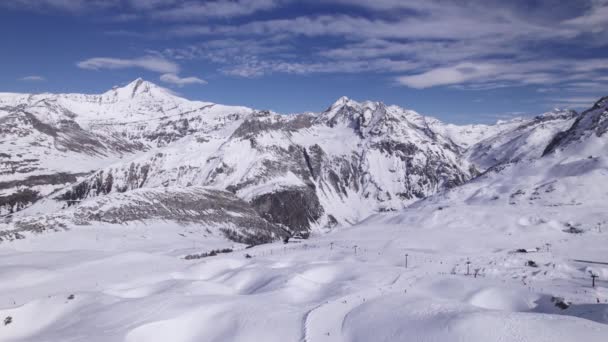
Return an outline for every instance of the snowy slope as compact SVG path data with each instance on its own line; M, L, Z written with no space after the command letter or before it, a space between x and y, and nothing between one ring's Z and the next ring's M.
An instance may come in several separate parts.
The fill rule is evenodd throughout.
M608 225L579 234L563 232L562 222L577 221L588 227L608 220L605 208L577 207L567 211L560 207L504 206L442 201L442 211L432 204L399 212L379 214L358 225L311 237L304 242L266 244L247 249L206 232L199 225L147 224L74 226L65 231L0 244L0 277L12 280L0 284L0 319L10 322L0 326L0 339L11 341L70 340L85 341L310 341L514 341L604 341L608 333L608 266L574 260L604 261ZM189 256L226 248L236 251L200 259L185 259ZM595 289L590 285L589 271L600 275ZM527 253L515 253L520 249L531 251Z
M530 120L519 121L517 125L513 125L497 134L493 134L472 145L466 152L469 160L481 169L485 170L495 165L522 160L533 160L540 157L555 135L570 128L578 115L576 112L568 110L557 110L537 116Z
M59 188L76 181L78 177L88 173L122 157L143 149L144 145L113 135L100 135L84 130L73 121L67 119L63 119L53 124L47 124L26 109L12 108L0 112L0 146L2 151L0 155L0 214L16 211ZM23 198L19 198L18 194L23 194Z
M593 107L581 114L569 129L555 136L544 152L545 155L568 148L573 145L583 145L582 149L594 149L593 145L596 143L595 137L605 140L605 136L608 129L608 97L604 97L595 103ZM601 154L603 145L600 145L597 151Z
M429 127L433 131L446 137L465 150L470 148L482 141L489 138L499 136L506 132L511 130L529 121L529 119L520 118L516 118L507 121L499 120L493 125L478 124L462 125L448 124L434 118L419 115L421 122Z
M547 142L546 148L534 148L535 155L544 150L543 156L496 165L480 176L461 187L432 196L421 203L425 203L450 199L458 199L467 203L486 203L498 206L514 206L563 207L567 208L581 206L603 206L608 195L608 189L604 185L608 175L608 136L604 127L608 110L606 100L602 99L591 109L580 114L570 128L554 135L553 139L542 139Z

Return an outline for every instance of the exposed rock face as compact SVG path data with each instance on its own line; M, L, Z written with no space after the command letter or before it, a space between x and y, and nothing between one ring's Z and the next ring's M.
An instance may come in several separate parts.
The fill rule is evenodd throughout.
M43 187L62 187L70 184L76 182L79 176L83 176L84 174L57 173L50 175L40 175L30 176L26 178L3 182L0 182L0 191L4 194L0 196L0 215L11 214L25 208L34 203L42 197L41 192L32 189Z
M604 97L594 104L594 106L580 115L569 129L556 135L548 145L542 155L546 155L565 148L569 145L582 141L592 136L601 137L605 135L608 130L608 97Z
M32 190L25 188L27 189L20 189L9 194L8 195L0 196L0 214L11 214L24 208L32 204L37 201L40 197L38 192Z
M16 228L12 233L13 238L17 237L16 233L32 232L37 233L47 230L61 230L69 224L85 225L95 222L102 222L114 224L120 224L137 221L142 222L158 220L175 222L179 224L196 224L211 227L233 241L252 245L265 243L288 236L288 232L278 226L266 221L247 203L228 192L200 187L171 188L151 188L134 190L124 193L115 193L88 199L69 209L50 215L17 218L13 224ZM10 238L11 235L5 234L5 238Z
M134 221L155 220L165 220L186 223L196 223L216 227L220 227L220 231L228 238L234 241L247 244L257 244L266 243L288 235L285 230L262 219L252 207L229 192L198 187L187 188L165 188L143 189L136 190L125 193L116 193L109 196L102 196L85 202L75 208L74 213L74 219L78 222L87 223L93 221L113 223L122 223Z
M314 189L308 187L300 188L286 189L261 195L252 199L252 205L261 216L271 222L279 223L288 228L293 233L297 233L306 237L309 233L311 224L319 220L325 211L320 204Z

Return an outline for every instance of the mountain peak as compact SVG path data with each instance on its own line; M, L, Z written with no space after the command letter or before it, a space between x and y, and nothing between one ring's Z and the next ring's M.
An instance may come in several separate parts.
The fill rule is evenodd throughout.
M342 96L331 105L326 111L327 113L331 113L333 114L340 110L346 106L354 108L357 110L375 110L381 107L386 107L382 102L370 101L358 102L345 96Z
M330 107L330 109L336 109L344 106L354 101L349 98L346 96L342 96L333 103Z
M131 93L131 97L133 97L137 94L140 93L144 93L149 91L151 87L157 87L156 85L150 82L148 82L141 78L137 78L137 79L128 84L127 86L123 87L123 89L127 90Z
M172 92L166 89L151 82L147 81L142 78L138 78L124 86L120 87L117 86L105 94L111 95L120 99L132 99L136 97L146 95L152 97L157 97L161 96L172 95Z
M146 83L150 84L151 83L146 81L142 78L138 78L128 84L127 87L137 87L145 83Z

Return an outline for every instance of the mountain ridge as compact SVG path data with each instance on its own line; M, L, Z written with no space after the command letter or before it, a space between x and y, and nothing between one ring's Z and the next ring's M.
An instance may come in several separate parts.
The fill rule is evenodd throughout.
M196 186L230 192L247 203L259 216L293 235L307 235L314 231L329 229L337 225L352 225L377 212L400 210L417 201L442 191L457 187L498 165L540 158L554 135L569 128L578 116L577 112L556 110L533 118L513 120L492 125L454 125L396 106L373 101L358 102L346 97L339 98L323 112L286 115L271 112L183 99L143 79L138 79L125 86L112 89L100 95L52 94L28 96L0 93L1 121L17 112L33 120L27 125L14 124L17 133L5 130L2 143L6 144L10 134L20 144L1 157L9 163L23 163L22 172L4 172L0 190L0 214L22 217L42 215L80 205L101 196L170 187L185 188ZM69 167L68 176L41 184L40 180L67 173L65 166L49 165L49 153L55 159L87 161L79 168ZM61 143L83 146L77 136L86 136L103 154L84 149L60 150ZM111 113L109 118L101 119L103 113ZM43 126L36 127L34 120L39 120ZM95 118L91 122L81 118Z

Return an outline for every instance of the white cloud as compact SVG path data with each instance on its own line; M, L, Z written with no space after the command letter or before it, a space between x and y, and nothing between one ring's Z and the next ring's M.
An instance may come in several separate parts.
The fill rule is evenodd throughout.
M484 64L462 63L457 65L449 67L443 67L430 70L420 74L408 76L402 76L397 78L397 81L401 84L414 88L421 89L435 86L459 84L494 75L498 72L497 67L491 64Z
M600 33L604 31L608 30L608 4L604 1L596 1L587 12L583 15L565 21L561 24L569 25L573 26L581 30L596 33Z
M147 56L133 59L124 59L101 57L92 58L77 63L78 68L95 70L106 69L114 69L139 68L159 73L176 74L181 70L177 64L164 58L156 56Z
M547 101L554 106L566 106L580 108L587 108L591 106L598 100L599 96L597 97L574 96L574 97L551 98Z
M144 10L146 10L173 5L178 1L176 0L129 0L131 6L137 9Z
M317 39L330 36L335 47L314 46L302 54L297 45L290 50L298 57L281 57L276 54L254 53L230 54L221 52L235 49L231 47L221 47L205 56L209 60L225 65L220 70L228 74L252 77L274 72L295 73L336 72L410 72L396 79L402 84L418 88L447 85L477 90L525 84L547 84L591 77L589 69L599 70L598 65L606 61L577 60L563 61L537 48L530 50L529 45L542 47L546 44L586 44L586 40L575 39L587 31L564 18L592 21L603 20L601 9L605 1L584 0L585 3L596 2L592 10L583 13L584 5L578 6L578 11L570 10L573 4L557 4L551 0L543 0L533 6L497 1L477 2L473 1L397 0L327 0L347 5L352 5L388 15L370 16L356 16L339 13L255 21L237 25L182 25L169 30L173 34L185 36L257 37L290 36L289 42L297 42L297 35ZM405 15L394 15L402 11Z
M497 88L518 85L549 85L553 86L560 84L562 89L571 90L584 85L589 86L591 80L596 84L601 81L597 75L604 70L608 64L608 59L596 59L592 60L578 59L551 59L541 60L492 59L486 60L480 59L473 62L467 62L425 69L424 71L409 75L397 77L397 82L408 87L422 89L437 86L451 85L460 89L480 90Z
M542 25L498 9L478 8L474 6L463 6L455 2L433 7L434 11L418 16L404 16L397 20L371 19L367 17L338 14L294 17L251 22L238 26L183 26L178 31L184 33L197 34L265 34L288 33L312 37L325 36L335 36L351 38L362 38L437 39L461 39L465 40L494 38L504 42L523 38L535 41L546 39L573 38L581 32L575 28L564 25Z
M275 11L297 1L288 0L14 0L0 2L0 7L17 7L35 9L56 8L80 14L87 10L99 9L100 16L109 16L115 20L131 20L164 21L156 31L134 31L108 30L108 34L120 35L136 39L153 39L180 36L188 39L190 46L163 50L162 56L142 51L147 57L133 59L95 58L80 62L79 67L89 69L114 69L136 67L157 72L175 85L204 81L193 77L180 78L179 66L174 61L199 58L215 64L221 73L243 77L256 77L274 73L302 74L321 73L381 73L388 79L409 87L422 88L437 86L474 90L533 84L573 92L593 88L593 84L608 74L607 60L595 58L561 59L559 55L568 46L570 51L584 52L587 47L591 56L608 45L605 33L608 26L608 0L584 0L576 1L542 0L531 2L524 0L503 1L445 0L300 0L297 6L311 11ZM246 17L260 12L269 12L268 16ZM199 35L202 41L193 42Z
M378 71L408 71L415 70L418 64L408 61L395 61L388 59L380 59L372 61L359 61L355 60L347 61L331 61L309 62L288 61L276 60L260 60L252 56L242 58L238 58L226 63L228 65L219 70L225 74L248 78L259 77L267 74L278 73L306 75L309 74L332 73L358 73Z
M370 9L379 10L409 9L412 10L428 10L432 8L436 8L438 6L432 2L434 1L422 0L424 1L416 0L411 0L407 1L399 0L377 0L373 1L365 0L331 0L332 2L345 4L348 5L352 5Z
M196 77L186 77L182 78L175 74L167 73L169 74L164 74L160 76L160 80L164 82L176 85L180 87L187 85L196 84L207 84L207 82L206 81Z
M32 75L30 76L26 76L19 79L18 79L19 81L32 82L37 82L46 81L46 78L42 76L36 75Z
M418 73L397 78L401 84L422 88L438 85L453 85L479 81L484 83L476 88L505 86L511 83L546 83L555 79L552 75L527 68L524 75L517 69L509 68L509 64L519 64L523 60L536 58L533 51L526 50L527 43L568 39L577 35L577 31L569 27L558 27L531 22L508 11L496 10L481 11L470 4L443 3L439 6L431 1L415 0L407 3L390 0L383 0L367 7L361 0L353 4L380 10L399 8L412 9L425 12L423 16L404 16L398 20L376 19L346 15L323 15L250 22L239 26L188 25L172 28L171 33L184 36L202 35L213 36L247 36L268 37L290 35L300 35L313 38L326 36L343 39L343 44L338 43L335 48L317 50L317 55L300 55L294 60L256 53L242 54L223 54L221 50L235 50L231 47L221 48L208 54L211 61L228 64L221 69L225 73L247 77L253 77L272 72L301 73L328 72L410 71L414 67L418 67ZM489 83L488 78L493 73L500 73L502 82ZM219 55L228 55L221 58L212 58Z
M77 63L77 66L83 69L95 70L106 69L115 69L138 68L160 73L160 80L180 87L195 84L207 84L205 80L195 77L182 77L178 76L180 69L178 64L163 57L152 51L149 51L150 55L143 57L131 59L124 59L101 57L92 58Z
M260 11L270 10L293 0L182 0L5 0L0 2L0 7L22 9L43 12L47 10L53 10L69 12L76 14L82 14L94 11L104 10L100 14L123 20L128 19L147 18L171 21L194 20L206 20L210 18L229 18L250 15Z
M279 0L219 0L215 1L207 1L197 2L191 1L182 3L178 6L173 7L152 12L148 15L153 18L165 20L198 20L211 17L227 18L250 15L257 12L269 10L277 7L285 1Z
M9 1L4 1L0 2L0 6L12 8L18 8L38 11L42 11L47 9L51 9L76 13L99 9L105 9L115 7L120 4L120 0L13 0Z
M182 49L167 49L163 51L164 55L175 60L190 59L204 59L219 65L222 73L233 76L252 78L274 73L300 74L327 73L357 73L379 71L397 71L402 72L415 70L422 66L418 62L402 59L380 58L370 60L360 59L350 59L346 60L322 58L316 58L308 60L301 59L292 52L294 48L289 40L284 41L280 36L274 36L270 38L250 39L228 39L212 40Z

